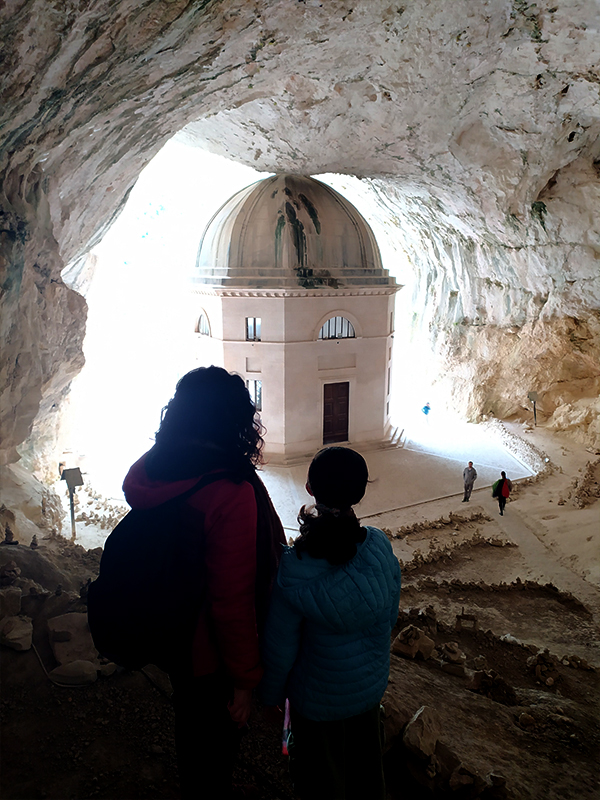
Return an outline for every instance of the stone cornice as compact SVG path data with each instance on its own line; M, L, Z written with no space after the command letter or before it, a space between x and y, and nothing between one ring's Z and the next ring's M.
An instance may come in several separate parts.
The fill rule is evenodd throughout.
M386 295L392 295L404 287L396 283L395 285L370 288L326 289L226 289L219 287L192 287L191 293L197 295L227 297L271 297L276 298L299 297L332 297Z

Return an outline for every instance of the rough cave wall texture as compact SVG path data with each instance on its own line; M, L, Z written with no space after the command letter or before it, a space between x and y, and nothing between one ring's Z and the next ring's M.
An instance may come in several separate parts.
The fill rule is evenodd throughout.
M565 426L578 414L590 440L599 437L593 401L599 389L600 227L600 8L595 0L544 0L530 5L524 0L356 0L195 1L186 0L8 0L1 6L0 135L0 254L2 358L0 420L4 461L14 461L36 418L48 419L81 364L86 302L60 279L64 266L76 277L78 262L119 211L139 172L167 139L184 127L187 140L265 171L311 173L336 172L360 175L370 186L375 200L398 228L398 238L419 277L414 299L419 331L431 337L442 374L452 367L454 401L472 417L482 413L510 414L523 406L522 393L536 387L549 414L558 409Z

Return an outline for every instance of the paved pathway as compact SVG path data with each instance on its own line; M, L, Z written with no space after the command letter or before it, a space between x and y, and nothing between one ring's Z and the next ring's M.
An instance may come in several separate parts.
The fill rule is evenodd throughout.
M530 570L528 579L544 582L551 582L563 591L571 592L595 614L600 613L600 590L560 562L559 556L545 545L537 535L543 533L542 528L535 520L519 507L520 501L509 502L502 517L499 514L497 501L490 496L486 496L482 493L477 499L490 516L494 516L499 526L509 539L517 545Z
M436 427L430 426L425 429L416 429L403 448L364 452L371 479L365 498L357 507L358 516L364 517L463 494L462 472L469 460L473 460L478 473L476 488L481 489L490 485L500 477L500 470L505 470L512 480L532 475L529 470L482 427L456 421L450 426ZM309 463L309 459L304 463L290 467L266 466L263 477L286 529L291 534L297 531L297 516L300 506L313 502L304 489Z

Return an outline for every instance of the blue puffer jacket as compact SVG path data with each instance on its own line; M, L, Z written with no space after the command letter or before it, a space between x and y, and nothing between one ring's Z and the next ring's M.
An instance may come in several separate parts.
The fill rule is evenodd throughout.
M380 701L387 686L389 671L391 630L397 620L400 590L400 567L385 533L376 528L366 527L367 534L364 542L358 544L356 556L346 564L333 566L325 559L316 559L303 552L300 560L293 547L285 548L280 564L264 636L263 657L265 672L261 685L261 697L267 705L282 705L286 697L301 715L316 721L340 720L360 714L372 708Z

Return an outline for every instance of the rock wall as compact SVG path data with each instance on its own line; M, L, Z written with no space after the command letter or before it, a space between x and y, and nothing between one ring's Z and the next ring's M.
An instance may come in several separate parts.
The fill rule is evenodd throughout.
M52 429L62 398L68 390L70 382L84 364L82 348L87 308L84 298L67 287L60 277L62 262L49 220L48 202L43 190L41 175L35 173L23 176L18 192L12 193L11 187L4 183L2 209L0 213L0 263L1 305L0 328L2 340L2 355L0 365L0 429L1 433L0 464L12 463L20 458L16 447L29 436L35 418L39 415L45 422L45 429ZM13 198L12 203L6 199L10 193Z
M37 416L37 442L50 435L41 422L59 404L81 363L86 302L60 280L63 266L75 283L82 257L119 212L139 172L171 135L184 128L187 140L263 170L315 174L328 171L365 177L415 270L416 331L431 338L436 364L452 365L455 402L473 417L482 412L510 413L525 388L544 391L549 413L597 391L600 227L599 217L600 123L600 10L595 0L564 0L528 5L522 0L416 0L402 5L380 0L314 2L149 0L92 0L83 6L75 0L13 0L0 10L2 74L0 86L0 272L3 349L0 406L3 462L14 461Z
M412 287L412 339L427 337L431 343L431 372L444 387L448 403L474 421L482 415L508 416L532 412L527 396L530 391L538 392L538 412L557 430L577 429L580 440L600 449L600 433L597 398L600 391L600 249L597 244L599 221L589 216L589 209L600 209L600 179L593 165L574 164L558 179L554 188L544 196L546 212L540 220L531 211L509 221L509 232L479 231L465 214L456 225L457 214L448 204L432 207L431 199L401 196L395 187L372 181L379 203L403 212L398 240L416 275ZM583 221L588 227L576 233Z

